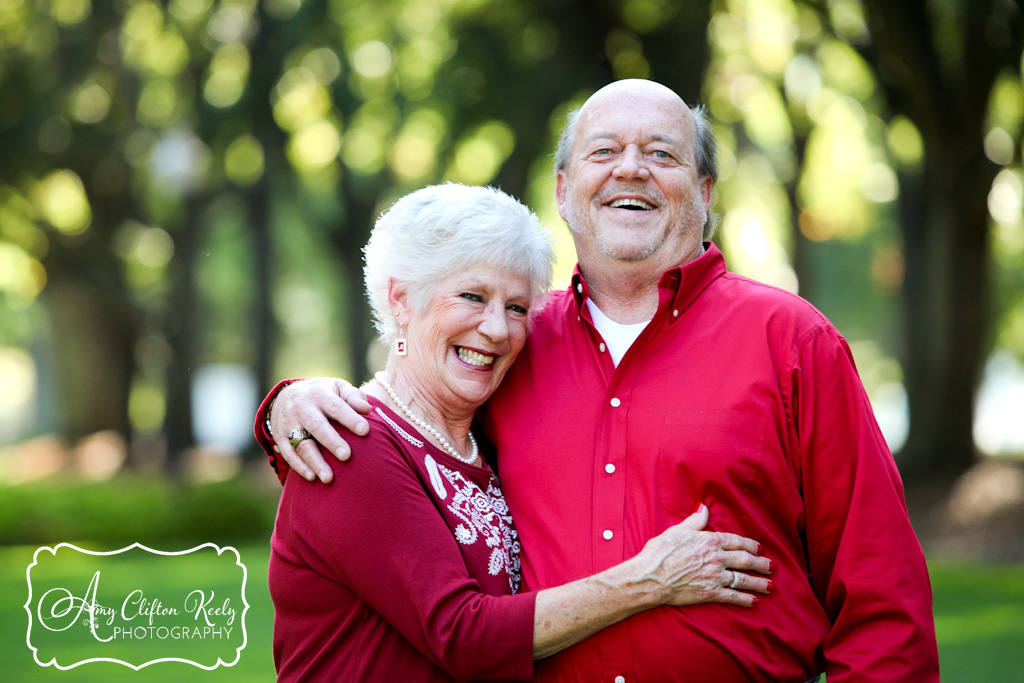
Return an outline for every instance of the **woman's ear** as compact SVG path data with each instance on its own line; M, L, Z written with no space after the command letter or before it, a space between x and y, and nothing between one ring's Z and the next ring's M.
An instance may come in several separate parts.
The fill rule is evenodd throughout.
M395 280L394 278L389 278L388 283L388 302L392 313L395 317L397 324L404 327L408 325L411 314L411 307L410 296L407 283Z

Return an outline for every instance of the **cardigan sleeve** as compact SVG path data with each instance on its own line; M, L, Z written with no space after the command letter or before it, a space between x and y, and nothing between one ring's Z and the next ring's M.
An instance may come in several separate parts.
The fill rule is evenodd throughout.
M831 327L817 335L803 347L793 372L794 404L802 468L806 523L806 538L811 584L833 624L824 645L827 679L831 683L871 679L877 683L904 681L938 681L938 660L930 584L923 553L908 517L901 478L875 419L846 341Z
M422 481L387 432L373 425L367 437L348 439L356 456L345 463L325 457L335 471L334 482L328 486L293 475L286 477L281 511L290 516L293 545L310 567L349 587L371 609L383 617L430 660L456 678L533 680L533 628L535 593L499 596L483 594L479 583L470 576L457 542Z

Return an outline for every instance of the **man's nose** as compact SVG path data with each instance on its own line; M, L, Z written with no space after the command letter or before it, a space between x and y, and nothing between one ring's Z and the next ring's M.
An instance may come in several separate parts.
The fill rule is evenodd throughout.
M650 175L650 171L647 165L646 160L638 145L631 144L626 146L621 154L613 171L615 177L619 179L637 179L646 180Z

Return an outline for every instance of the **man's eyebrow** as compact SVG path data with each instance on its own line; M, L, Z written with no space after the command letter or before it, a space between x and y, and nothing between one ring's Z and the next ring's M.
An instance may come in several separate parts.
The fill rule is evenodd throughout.
M658 142L668 144L673 146L680 147L681 145L680 141L675 137L659 134L653 134L644 138L644 144L648 144L654 142ZM618 136L614 133L609 131L600 131L592 134L586 138L585 143L591 143L603 139L617 140Z
M674 137L657 134L651 135L648 139L649 142L660 142L679 147L682 144Z

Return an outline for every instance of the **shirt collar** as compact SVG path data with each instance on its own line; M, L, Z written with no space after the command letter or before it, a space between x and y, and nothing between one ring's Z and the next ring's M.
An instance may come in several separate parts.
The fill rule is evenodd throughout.
M714 243L705 241L703 254L693 260L664 272L659 280L659 300L658 315L664 311L675 312L669 322L674 322L696 297L716 278L726 273L726 269L723 255ZM589 295L588 286L578 263L574 270L571 281L571 290L578 308L582 308Z

